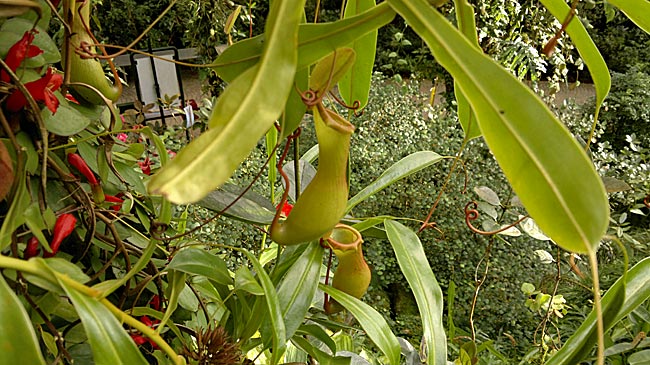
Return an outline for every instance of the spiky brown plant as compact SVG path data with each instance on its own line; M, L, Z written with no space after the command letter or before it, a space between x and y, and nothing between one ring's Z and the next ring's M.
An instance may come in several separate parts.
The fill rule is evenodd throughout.
M192 350L185 348L185 354L192 359L197 361L198 365L232 365L241 364L241 352L238 345L231 340L223 327L217 327L213 329L209 328L202 330L196 331L196 347Z

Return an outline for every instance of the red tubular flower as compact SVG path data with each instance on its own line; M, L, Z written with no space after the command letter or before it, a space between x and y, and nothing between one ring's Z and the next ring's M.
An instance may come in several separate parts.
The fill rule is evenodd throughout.
M149 175L151 174L151 167L153 163L149 158L150 157L146 157L146 159L142 162L138 162L138 164L144 174Z
M100 185L98 180L83 158L79 154L69 153L67 156L68 163L81 173L88 181L92 185Z
M10 48L5 58L5 62L14 73L25 58L34 57L44 52L40 48L31 44L34 39L34 34L38 32L34 28L30 31L26 31L21 39ZM4 82L10 82L10 75L4 70L0 70L0 80Z
M119 211L124 201L124 200L118 197L110 195L105 195L104 198L105 201L113 203L118 203L109 207L113 210L115 211Z
M36 237L32 237L28 242L26 247L23 253L23 258L26 260L30 258L35 257L40 253L39 242L37 238Z
M53 73L52 68L49 67L45 75L39 79L25 84L26 88L34 99L38 102L44 102L48 109L54 114L59 106L59 101L53 93L55 91L62 85L63 79L62 75ZM27 105L27 100L21 90L15 89L6 101L6 107L9 112L17 112Z
M53 234L53 238L50 244L51 252L45 252L43 257L51 257L55 255L58 251L63 240L69 236L74 230L76 223L76 219L74 215L66 213L59 216L56 221Z

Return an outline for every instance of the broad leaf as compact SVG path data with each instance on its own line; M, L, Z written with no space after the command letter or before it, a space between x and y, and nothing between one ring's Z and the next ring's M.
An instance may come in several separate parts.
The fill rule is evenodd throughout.
M351 105L358 100L360 104L359 109L364 108L367 104L376 52L377 46L377 29L357 39L350 45L357 55L356 61L350 70L344 75L339 84L339 92L346 104ZM375 0L349 0L346 4L344 18L350 18L370 9L376 6Z
M275 213L275 209L270 201L264 197L250 190L224 212L225 216L246 222L257 224L271 224ZM207 194L204 198L197 202L198 205L216 212L220 212L234 201L242 193L244 189L231 183L227 183L217 189Z
M364 200L382 190L393 183L401 179L417 172L445 158L434 152L428 151L418 151L403 158L384 171L381 176L367 186L353 197L349 199L346 211L347 213Z
M386 4L381 4L357 16L330 23L312 24L303 24L299 25L298 44L298 69L304 68L314 63L336 49L348 45L356 39L391 22L396 13ZM255 65L259 59L263 48L265 36L261 35L241 41L227 48L217 59L213 65L214 70L223 79L228 82L234 80L237 76Z
M93 352L93 357L95 364L100 365L104 364L109 365L122 364L126 365L145 364L149 363L144 358L132 339L123 328L121 323L117 319L107 308L98 301L83 294L71 287L63 281L59 279L59 283L69 297L78 313L85 330L87 337Z
M460 31L476 48L480 49L478 40L477 29L475 19L474 8L469 4L467 0L454 0L457 23ZM454 91L458 106L457 110L459 121L464 132L466 140L470 140L481 135L475 114L461 89L456 84Z
M438 12L433 9L425 0L389 0L388 2L427 43L437 61L448 70L457 82L475 112L480 129L487 143L518 196L530 214L544 232L563 248L569 251L581 253L594 252L608 225L609 207L604 187L593 166L579 144L562 124L536 95L512 75L475 47Z
M385 225L388 237L395 252L399 266L414 294L423 324L423 334L427 349L427 364L445 364L447 355L446 343L447 343L442 320L443 304L443 293L431 269L420 241L414 232L396 221L386 220Z
M173 160L150 180L149 191L161 194L174 203L188 203L197 201L224 183L255 146L259 140L281 114L293 85L293 81L297 64L297 36L304 0L274 1L271 6L265 30L265 47L257 65L244 72L231 83L217 101L209 121L210 129L182 150Z
M650 298L650 258L646 258L635 265L627 273L627 280L623 275L606 292L601 301L603 309L604 330L607 331ZM577 364L589 354L596 342L596 327L597 323L596 314L593 310L565 343L563 347L545 363L551 365ZM607 313L614 309L615 315L608 317ZM619 300L624 297L624 301Z
M47 108L43 108L41 111L41 115L48 131L60 136L71 136L80 132L86 128L90 124L91 120L89 119L76 109L71 106L72 103L66 99L58 91L55 95L59 101L59 106L54 114Z
M380 350L388 359L388 363L393 364L399 364L400 356L400 345L396 337L383 317L374 308L354 297L330 286L319 284L319 288L329 295L349 311L357 320L368 336Z
M236 290L242 290L254 295L264 295L264 292L262 288L256 280L250 270L246 266L241 266L235 273L234 286Z
M181 271L193 275L201 275L220 284L229 285L233 282L228 271L227 265L223 259L202 249L190 248L186 248L179 251L166 268Z
M610 89L611 83L611 79L608 68L601 54L577 15L569 24L566 30L571 39L585 63L592 78L596 92L596 106L594 116L594 123L597 122L600 109L604 100ZM562 0L541 0L541 2L561 23L570 11L569 5ZM646 1L646 4L650 4L650 2Z
M646 0L607 0L608 3L616 7L620 10L639 27L648 33L650 33L650 15L650 1Z
M19 299L7 284L2 275L0 275L0 323L2 323L2 331L0 331L0 347L2 350L2 362L8 364L45 364L32 324L28 315Z

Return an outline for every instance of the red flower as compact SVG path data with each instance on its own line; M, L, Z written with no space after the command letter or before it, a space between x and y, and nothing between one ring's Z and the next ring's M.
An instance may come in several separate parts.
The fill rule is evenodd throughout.
M146 159L142 162L138 162L138 164L144 174L149 175L151 174L151 167L153 163L149 158L150 157L146 157Z
M53 92L57 90L61 85L63 81L62 75L53 73L51 68L48 69L45 75L39 79L25 84L25 86L32 96L37 101L44 102L48 109L54 114L58 108L59 102ZM16 112L22 109L27 104L27 100L20 90L14 90L12 94L8 97L6 104L7 109L11 112Z
M282 207L281 210L281 212L284 217L288 217L288 216L293 208L293 205L287 202L285 202Z
M24 251L23 252L23 258L26 260L32 257L36 257L40 252L39 243L38 239L36 237L32 237L28 242Z
M148 342L154 349L158 349L159 347L155 342L139 333L131 333L130 335L135 342L139 346L143 344ZM147 316L140 317L140 321L149 327L153 328L155 324L160 323L160 320L152 320Z
M124 200L118 197L110 195L105 195L105 202L117 203L117 204L109 206L111 207L109 208L115 211L119 211L124 201Z
M31 58L43 53L43 50L31 44L34 39L34 34L38 32L33 29L30 31L26 31L21 39L10 48L5 58L5 62L14 73L25 58ZM0 70L0 80L4 82L10 82L10 75L4 70Z
M92 185L98 185L100 184L97 178L85 161L80 155L73 153L69 153L67 156L68 163L81 173L88 181Z
M44 252L43 257L51 257L55 255L58 251L63 240L69 236L74 230L76 223L76 217L72 214L66 213L59 216L55 224L52 241L51 240L50 247L53 252Z
M128 136L126 133L118 133L116 137L119 140L123 142L127 142Z

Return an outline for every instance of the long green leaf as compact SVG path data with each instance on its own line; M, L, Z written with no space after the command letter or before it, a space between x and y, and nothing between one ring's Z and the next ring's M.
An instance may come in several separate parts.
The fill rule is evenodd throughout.
M2 275L0 275L0 322L2 326L0 333L0 348L2 351L0 354L0 362L7 364L46 364L40 349L37 338L28 315L19 299L7 284Z
M431 269L420 241L414 232L396 221L386 220L384 224L399 265L414 294L423 323L424 338L427 348L427 364L446 364L447 351L446 344L447 343L442 320L443 304L443 293Z
M475 113L483 136L515 191L532 217L544 232L563 248L569 251L583 253L593 252L607 229L609 210L607 198L602 182L582 148L563 125L534 93L511 74L477 49L439 13L429 6L425 0L387 0L427 43L437 61L451 73L470 103Z
M437 153L429 151L418 151L403 158L384 171L381 176L367 186L353 197L349 199L346 211L347 213L364 200L382 190L393 183L399 180L417 172L445 158Z
M386 4L381 4L355 17L329 23L311 24L303 24L299 25L298 46L298 69L304 68L312 64L336 49L348 45L356 39L391 22L396 13ZM212 67L220 77L229 83L239 75L256 64L262 52L265 36L262 35L244 40L234 44L226 49L217 59Z
M187 274L181 271L169 269L167 275L168 286L167 287L165 293L166 298L168 299L164 314L156 330L156 333L160 334L165 325L173 313L178 307L180 295L185 287L185 281Z
M604 326L605 332L650 298L650 258L646 258L635 265L628 271L626 280L621 276L608 290L601 300L604 313L609 311L610 307L616 306L618 310L615 316L604 316ZM596 326L597 322L596 313L592 311L567 341L562 348L545 363L551 365L567 365L578 364L593 348L596 342ZM621 290L624 290L624 303L619 301Z
M286 349L286 334L282 311L277 293L273 284L263 267L254 255L247 251L244 252L258 276L261 285L264 291L264 296L259 298L259 300L264 300L266 304L270 321L272 328L272 344L273 342L271 364L277 364L281 358Z
M204 250L195 248L186 248L179 251L173 258L166 268L181 271L193 275L198 275L203 276L220 284L227 285L232 284L233 280L230 275L225 261L219 257Z
M64 282L60 280L59 283L69 297L78 313L93 352L93 357L95 364L100 365L104 364L109 365L123 364L125 365L146 364L148 363L137 348L134 341L126 332L123 328L121 323L117 319L107 308L95 299L87 296L79 292Z
M611 79L608 68L601 54L582 23L576 16L569 24L566 31L575 45L581 57L584 61L592 77L596 93L596 105L594 121L597 121L601 106L611 87ZM541 0L541 2L561 23L570 11L569 6L562 0ZM647 0L646 3L650 4Z
M650 0L607 0L607 2L621 10L626 16L642 29L648 33L650 33L650 15Z
M354 50L357 56L356 61L350 70L343 77L339 83L339 92L346 104L351 105L358 100L360 103L360 109L364 108L367 104L376 52L378 31L374 30L357 39L350 45ZM350 18L370 9L376 6L375 0L349 0L346 4L344 18Z
M317 289L320 276L320 270L322 262L323 248L317 243L311 243L289 270L278 286L277 293L285 324L286 337L290 339L303 322L306 314L309 309Z
M475 47L480 48L478 40L477 29L475 20L474 9L467 0L454 0L457 21L459 30ZM481 133L478 126L475 115L466 97L458 85L455 86L454 91L458 106L457 110L459 121L465 134L465 139L468 140L479 137ZM454 81L455 84L458 82Z
M319 284L319 288L328 294L350 312L357 320L368 336L388 359L388 364L399 364L400 356L400 345L396 337L383 317L374 308L354 297L330 286Z
M257 64L240 75L230 84L218 100L209 121L210 129L182 150L173 160L151 179L149 186L151 192L161 194L174 203L186 203L195 202L224 183L247 156L258 141L273 124L282 112L292 87L297 64L298 26L300 21L305 0L274 1L271 6L265 30L265 44L263 53Z

